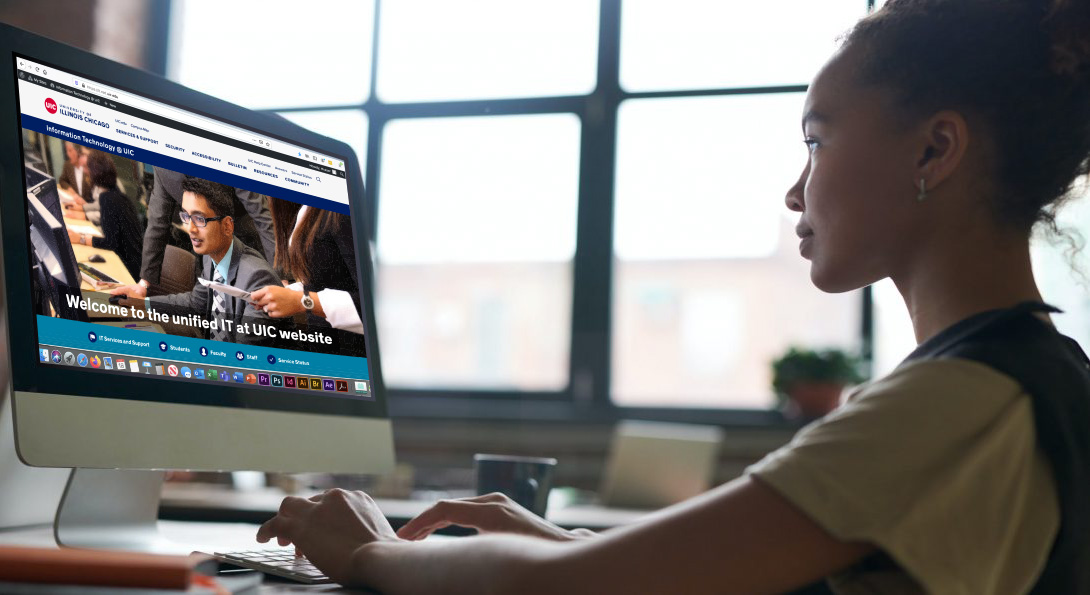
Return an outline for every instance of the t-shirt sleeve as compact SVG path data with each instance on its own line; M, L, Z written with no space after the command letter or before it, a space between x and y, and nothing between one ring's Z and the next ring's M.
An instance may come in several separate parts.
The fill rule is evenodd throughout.
M837 539L871 542L888 555L928 593L997 593L1020 584L1031 585L1044 563L1060 520L1052 475L1036 443L1031 400L1012 379L976 362L950 359L913 362L900 367L890 375L858 390L842 408L800 431L792 442L747 469L746 473L776 490Z

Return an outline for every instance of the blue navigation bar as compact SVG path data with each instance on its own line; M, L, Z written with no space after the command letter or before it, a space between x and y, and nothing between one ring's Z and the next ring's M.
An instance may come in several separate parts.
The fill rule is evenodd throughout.
M47 121L25 114L21 114L21 126L26 129L121 155L132 160L230 186L346 215L350 214L348 205L301 192L186 161L152 151L140 148ZM103 147L113 147L112 152Z
M295 374L305 376L331 376L370 380L367 358L254 346L186 337L37 315L39 343L112 353L142 358L189 362L203 366L226 366L269 373Z

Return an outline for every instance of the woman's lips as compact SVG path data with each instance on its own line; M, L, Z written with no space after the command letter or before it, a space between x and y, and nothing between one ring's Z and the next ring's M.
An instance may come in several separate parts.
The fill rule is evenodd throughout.
M800 253L803 257L807 257L809 249L813 241L813 232L800 236L800 240L799 249Z

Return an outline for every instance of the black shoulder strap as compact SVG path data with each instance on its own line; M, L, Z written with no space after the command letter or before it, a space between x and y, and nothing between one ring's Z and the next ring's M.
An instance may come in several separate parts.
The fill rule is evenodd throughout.
M933 358L961 358L979 362L1013 378L1032 398L1038 443L1053 466L1060 503L1061 525L1045 568L1032 593L1046 594L1059 593L1090 594L1090 361L1078 344L1035 316L1034 312L1059 312L1057 308L1036 302L1027 302L1013 308L983 313L953 326L920 346L908 359Z

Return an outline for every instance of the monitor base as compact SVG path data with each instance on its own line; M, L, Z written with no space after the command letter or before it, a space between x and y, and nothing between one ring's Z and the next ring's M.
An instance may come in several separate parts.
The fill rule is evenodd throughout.
M170 540L160 533L157 516L164 475L162 471L145 471L75 468L71 472L54 521L54 538L59 546L134 551L165 554L188 554L194 551L210 552L219 548L213 543L183 543Z

